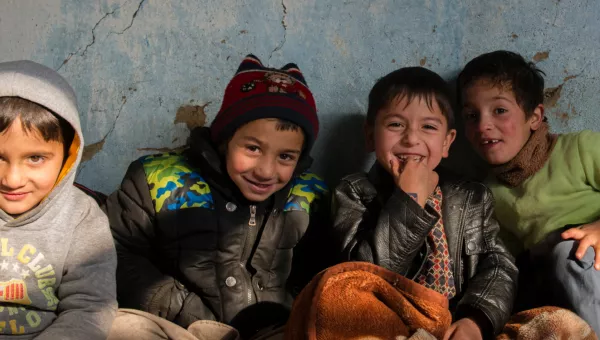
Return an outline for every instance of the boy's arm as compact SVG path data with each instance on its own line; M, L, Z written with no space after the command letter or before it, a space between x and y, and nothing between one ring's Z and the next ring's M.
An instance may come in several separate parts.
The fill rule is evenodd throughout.
M378 213L369 211L365 205L363 199L371 204L376 202L376 191L366 178L354 180L342 180L334 192L332 200L333 225L336 250L342 254L341 261L365 261L370 262L406 276L416 256L426 240L426 235L436 223L438 218L427 208L423 208L412 198L400 189L395 188L393 193Z
M288 280L288 288L294 297L299 294L304 287L309 283L316 274L330 266L336 264L334 259L330 239L330 222L329 218L330 214L330 196L328 190L317 200L311 204L311 210L309 224L307 230L293 250L292 268L290 276Z
M65 260L64 274L56 292L59 301L57 305L57 319L35 339L106 339L117 310L115 272L117 263L115 250L106 217L94 201L89 197L90 212L75 229L69 251Z
M513 258L497 236L500 226L493 216L494 201L491 192L486 188L482 197L484 209L483 213L482 238L479 245L482 249L472 255L478 256L476 274L468 280L466 290L463 297L458 304L455 315L456 320L466 317L474 319L480 327L485 339L492 332L496 334L501 331L510 316L516 294L518 272Z
M150 260L152 254L157 251L153 248L156 241L154 208L142 163L137 161L131 164L118 190L109 196L103 207L108 216L118 256L117 279L117 294L120 307L139 309L159 316L185 326L198 319L215 319L213 313L206 307L198 296L192 292L188 292L184 286L172 277L161 272Z
M595 191L600 191L600 148L597 147L600 143L600 133L588 131L582 131L579 136L579 155L586 180ZM575 255L579 260L583 259L586 252L589 247L593 247L595 254L595 269L600 271L600 219L593 222L583 225L576 228L572 228L562 233L562 239L574 239L580 242Z

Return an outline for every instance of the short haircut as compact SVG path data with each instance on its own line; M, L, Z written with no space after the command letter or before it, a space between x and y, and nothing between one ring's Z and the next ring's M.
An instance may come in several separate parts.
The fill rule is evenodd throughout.
M379 111L386 108L395 101L406 98L409 103L415 98L422 99L426 102L431 111L433 107L433 101L436 101L448 123L448 130L454 127L454 117L451 100L452 97L447 83L439 75L432 71L422 67L406 67L392 72L378 80L369 93L369 99L367 115L367 124L372 126Z
M544 72L537 68L533 62L526 61L521 55L508 51L500 50L481 55L471 60L464 68L459 75L458 80L458 99L460 103L465 91L472 85L480 81L487 81L493 86L497 86L512 91L518 104L523 109L528 119L532 114L536 107L544 102Z
M45 107L31 101L18 97L0 97L0 133L4 133L18 117L20 118L21 124L24 131L28 133L36 130L46 142L51 141L55 141L63 143L65 150L65 158L69 147L74 137L74 130L70 124L63 118L53 113Z

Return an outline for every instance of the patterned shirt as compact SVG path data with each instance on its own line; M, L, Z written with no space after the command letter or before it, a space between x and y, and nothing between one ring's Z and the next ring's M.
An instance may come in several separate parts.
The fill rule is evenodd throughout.
M449 254L447 241L442 216L442 193L439 185L435 190L433 194L428 197L427 204L435 210L439 216L439 219L428 235L427 240L430 249L423 267L415 279L416 282L428 288L435 290L449 299L456 295L456 291L453 273L453 264Z

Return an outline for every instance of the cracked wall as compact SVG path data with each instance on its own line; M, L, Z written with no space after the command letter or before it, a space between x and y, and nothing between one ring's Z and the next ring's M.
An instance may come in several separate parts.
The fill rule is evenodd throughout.
M546 73L548 117L554 130L560 132L600 127L597 93L600 88L600 2L589 0L543 0L498 2L469 0L442 0L300 1L278 0L235 1L231 0L169 1L145 0L4 0L0 14L0 60L31 59L56 69L71 83L77 92L86 148L78 179L83 184L108 193L116 188L131 161L145 154L179 149L186 142L190 128L212 121L220 106L222 92L244 54L253 53L275 68L294 61L299 65L315 95L321 120L320 138L314 149L314 169L332 181L343 174L364 168L369 158L363 157L362 120L366 110L368 92L375 79L399 67L419 65L430 68L451 81L468 60L479 54L497 49L515 50L536 63ZM464 161L450 161L462 171L471 171ZM454 154L470 154L460 140Z

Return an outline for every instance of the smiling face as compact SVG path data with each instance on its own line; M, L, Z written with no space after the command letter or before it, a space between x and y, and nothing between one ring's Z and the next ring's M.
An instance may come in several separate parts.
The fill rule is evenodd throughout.
M53 189L63 164L64 147L62 142L54 141L45 141L38 130L25 131L22 126L21 120L17 117L9 127L0 134L0 209L11 215L16 216L24 213L32 209L40 203Z
M485 81L478 81L464 90L463 95L463 107L462 112L465 123L465 131L467 139L478 154L488 163L492 165L500 165L508 162L514 158L528 141L532 131L537 130L542 122L543 114L543 104L538 105L529 118L517 102L512 91Z
M453 129L449 129L447 121L436 100L432 100L431 110L424 98L416 97L409 102L405 96L399 100L394 100L386 107L378 112L372 126L367 126L367 141L371 143L370 148L374 150L378 161L391 175L393 172L390 164L393 157L405 161L407 157L419 157L426 165L431 170L435 169L443 158L447 157L450 146L455 138L457 132Z
M237 130L227 145L226 160L226 166L228 174L246 199L256 202L264 201L274 193L282 189L291 180L302 151L304 140L304 134L300 128L293 130L280 128L281 122L277 119L258 119L244 125Z

